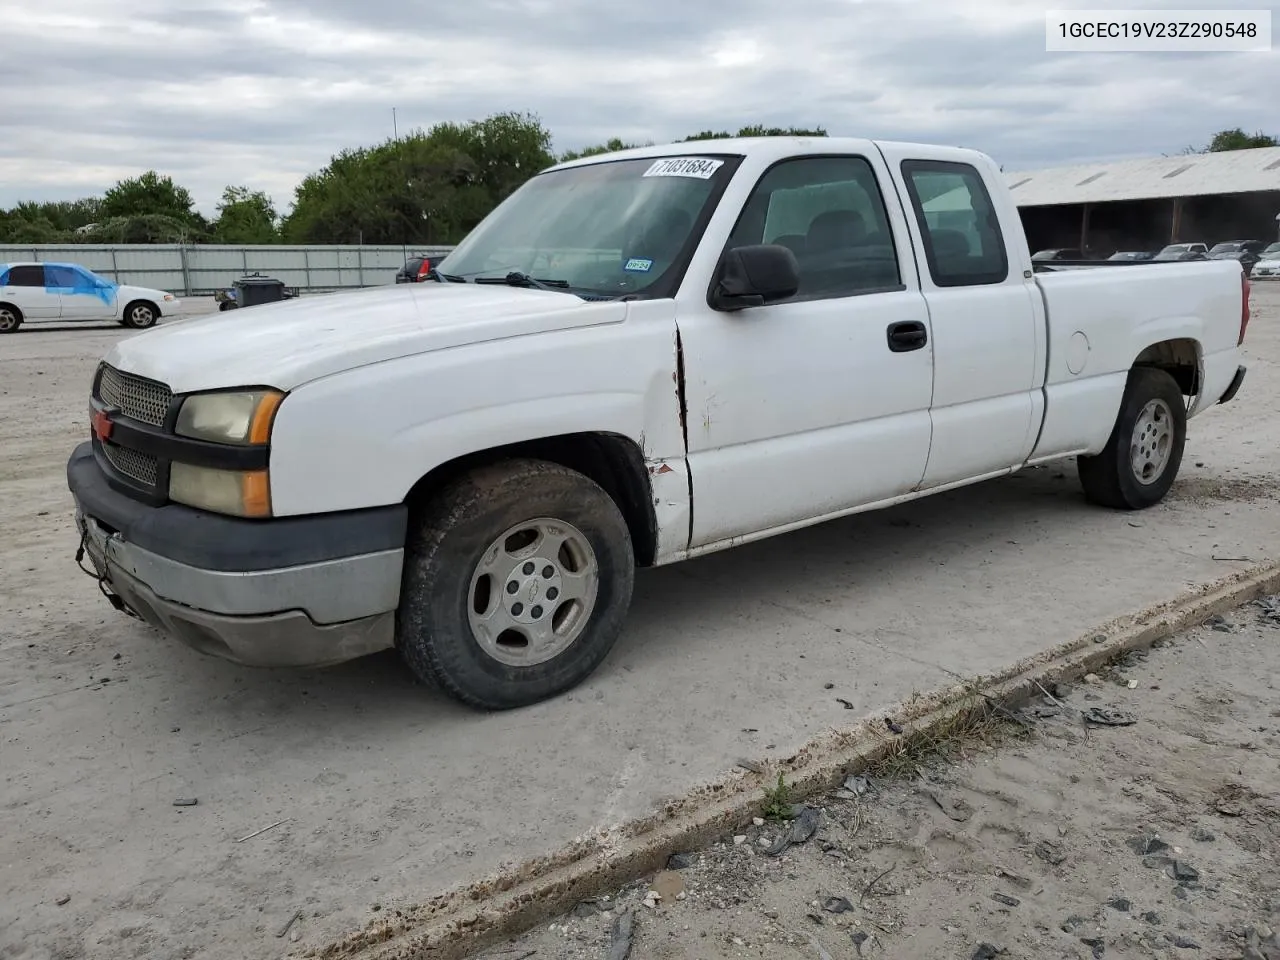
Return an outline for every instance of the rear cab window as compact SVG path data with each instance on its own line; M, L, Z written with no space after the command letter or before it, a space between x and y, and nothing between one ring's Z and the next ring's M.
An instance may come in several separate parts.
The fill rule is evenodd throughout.
M931 160L905 160L901 167L915 217L921 233L930 275L936 287L946 287L1001 284L1009 277L1008 256L997 213L981 174L976 167L962 162Z

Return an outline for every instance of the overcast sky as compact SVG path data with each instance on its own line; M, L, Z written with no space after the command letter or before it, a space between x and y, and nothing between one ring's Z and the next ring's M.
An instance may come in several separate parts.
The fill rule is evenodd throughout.
M283 212L298 181L344 147L373 144L391 135L393 106L402 132L444 120L476 119L505 109L538 113L561 150L617 137L662 142L701 130L746 124L821 125L836 134L952 143L984 150L1011 169L1176 152L1226 126L1279 133L1280 54L1046 54L1044 10L1105 7L1101 2L1001 0L243 0L0 0L4 93L0 98L0 207L25 199L73 199L150 168L175 176L211 214L224 185L235 182L270 192ZM1233 8L1245 4L1199 1L1199 8ZM1130 9L1157 5L1127 0Z

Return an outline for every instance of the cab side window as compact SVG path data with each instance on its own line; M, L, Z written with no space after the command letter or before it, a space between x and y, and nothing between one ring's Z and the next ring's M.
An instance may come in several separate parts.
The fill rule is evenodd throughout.
M898 261L883 198L872 167L860 156L799 158L778 163L765 173L752 192L730 238L729 248L762 243L784 245L793 251L799 264L800 286L794 300L825 299L902 289Z
M923 237L926 257L933 283L940 287L997 284L1007 280L1009 273L1007 252L993 203L978 170L970 164L941 161L909 160L902 163L902 170L918 225Z

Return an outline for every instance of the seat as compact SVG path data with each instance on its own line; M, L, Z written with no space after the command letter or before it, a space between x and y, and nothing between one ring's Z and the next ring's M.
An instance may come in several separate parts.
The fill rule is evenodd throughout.
M953 260L959 258L967 258L971 253L969 241L963 232L951 229L938 229L930 232L930 237L936 258L940 260Z
M866 235L866 227L860 214L856 210L827 210L814 217L808 228L805 245L806 251L811 254L832 252L853 246L861 242Z
M785 235L780 235L771 241L772 244L784 246L791 250L798 257L802 255L807 248L807 239L805 235L795 234L789 234Z

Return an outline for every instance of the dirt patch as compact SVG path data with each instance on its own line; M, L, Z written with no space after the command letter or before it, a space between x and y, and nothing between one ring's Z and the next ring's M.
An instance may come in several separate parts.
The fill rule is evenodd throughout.
M770 856L792 824L763 822L674 860L660 881L668 896L653 897L654 877L601 898L481 957L575 960L621 954L629 915L631 960L686 958L1009 957L1131 957L1280 958L1280 873L1280 697L1280 632L1261 605L1251 605L1144 652L1128 655L1073 689L1055 689L1001 724L1000 747L990 748L990 726L977 741L950 738L951 761L926 751L911 765L900 756L886 770L906 777L857 781L817 802L821 822L811 838Z
M1273 476L1244 476L1240 477L1186 477L1177 481L1168 494L1168 500L1188 501L1197 505L1226 501L1235 502L1254 502L1266 500L1280 500L1280 478Z

